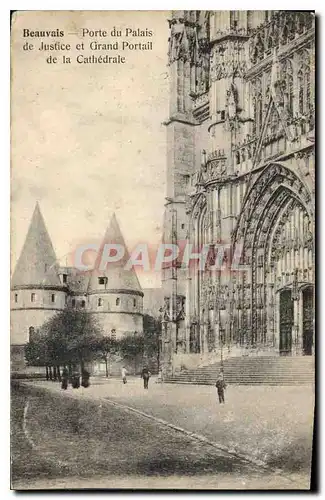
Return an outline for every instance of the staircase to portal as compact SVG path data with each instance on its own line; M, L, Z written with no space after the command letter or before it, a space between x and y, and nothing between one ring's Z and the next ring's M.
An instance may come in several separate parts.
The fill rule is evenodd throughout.
M225 380L227 384L242 385L285 385L289 386L302 385L313 385L315 376L315 360L314 356L275 357L262 356L260 357L235 357L224 360L223 365ZM221 367L221 362L217 362L206 366L185 370L166 378L163 382L172 383L214 385Z

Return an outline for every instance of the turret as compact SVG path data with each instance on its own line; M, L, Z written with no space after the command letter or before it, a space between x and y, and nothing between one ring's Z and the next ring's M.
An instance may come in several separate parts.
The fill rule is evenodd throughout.
M23 248L12 277L11 290L11 344L16 352L15 359L20 358L21 363L23 359L23 347L29 340L31 335L42 327L44 323L59 311L64 309L66 301L66 285L60 281L58 264L54 249L38 204L37 202L32 218Z
M95 315L99 323L102 327L105 335L110 335L113 330L117 337L130 333L141 333L143 330L143 293L136 274L133 268L129 269L125 268L126 264L129 259L129 254L122 234L115 215L114 214L108 227L100 248L93 272L91 274L88 286L87 295L87 308L89 312ZM120 245L124 250L124 256L118 261L101 266L101 261L107 244Z

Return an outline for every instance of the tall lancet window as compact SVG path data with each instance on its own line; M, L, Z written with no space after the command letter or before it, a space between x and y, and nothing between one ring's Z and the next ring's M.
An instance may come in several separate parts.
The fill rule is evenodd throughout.
M285 67L286 77L286 88L285 92L286 100L286 107L287 113L291 116L293 115L294 97L293 73L293 70L291 61L287 60L286 63Z
M301 56L302 63L300 68L298 72L298 88L299 110L299 114L304 114L308 113L310 108L311 90L310 67L309 55L308 52L304 51Z

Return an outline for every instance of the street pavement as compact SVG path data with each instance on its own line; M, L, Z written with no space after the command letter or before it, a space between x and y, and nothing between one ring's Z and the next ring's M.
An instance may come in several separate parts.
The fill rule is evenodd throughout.
M113 471L108 487L167 487L184 488L185 483L191 488L233 489L278 488L282 489L309 488L313 407L313 391L311 387L263 387L229 386L226 392L226 405L220 405L216 400L215 387L208 386L158 384L151 378L149 385L149 390L145 392L141 378L129 378L126 386L118 379L93 379L90 388L62 391L58 382L33 381L25 384L29 386L47 389L49 393L57 395L64 400L91 401L110 409L117 419L122 419L118 415L128 415L128 422L137 421L137 429L150 427L153 436L159 435L159 443L151 438L149 445L155 449L150 451L151 458L150 463L155 464L154 456L162 449L166 450L168 459L151 466L157 471L165 470L163 464L175 464L167 470L168 482L165 474L148 474L146 468L131 468L123 479ZM148 436L133 435L125 428L128 444L140 451L148 441ZM88 487L94 487L106 481L100 477L97 466L87 477ZM51 484L61 485L68 484L71 478L51 478ZM75 487L84 487L85 480L79 476L74 479ZM176 456L180 449L189 451L181 458ZM131 455L127 445L124 451L125 456ZM175 439L180 441L175 449ZM53 436L46 441L53 443ZM35 478L30 478L35 487ZM184 465L175 468L179 462ZM17 474L17 482L22 481Z

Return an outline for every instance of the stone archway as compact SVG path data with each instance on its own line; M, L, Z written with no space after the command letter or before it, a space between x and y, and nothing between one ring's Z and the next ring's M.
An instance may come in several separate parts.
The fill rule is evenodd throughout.
M242 329L247 332L245 342L255 346L274 346L281 341L282 351L288 351L291 337L287 336L288 342L280 339L280 319L281 311L275 309L284 302L276 300L276 293L284 288L292 290L295 282L312 281L313 263L313 234L310 226L313 220L311 192L292 170L282 164L271 164L264 169L246 195L241 214L234 233L233 245L239 244L243 247L242 262L251 272L243 274L237 301L242 305ZM296 327L294 318L292 327Z

